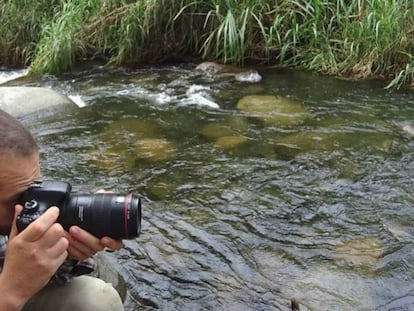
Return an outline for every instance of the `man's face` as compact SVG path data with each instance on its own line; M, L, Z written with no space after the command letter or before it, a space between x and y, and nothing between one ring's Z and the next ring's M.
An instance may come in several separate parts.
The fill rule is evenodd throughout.
M39 178L40 170L38 153L37 152L32 155L25 157L16 156L12 154L0 154L0 234L5 235L9 234L14 217L14 208L20 196L35 180Z

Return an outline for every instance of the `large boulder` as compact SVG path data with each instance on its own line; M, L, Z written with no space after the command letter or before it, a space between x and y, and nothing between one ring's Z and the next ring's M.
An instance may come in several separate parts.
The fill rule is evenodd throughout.
M17 117L58 106L65 105L70 105L77 106L74 102L66 96L58 92L48 88L40 87L26 87L17 86L15 87L0 87L0 109L1 109L16 117Z

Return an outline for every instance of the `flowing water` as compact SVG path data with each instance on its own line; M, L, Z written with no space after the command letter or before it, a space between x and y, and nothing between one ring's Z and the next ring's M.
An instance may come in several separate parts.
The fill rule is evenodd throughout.
M109 70L99 67L84 69L59 77L47 76L34 80L24 79L15 84L52 87L81 101L83 108L68 107L23 117L23 121L37 137L42 151L43 177L70 181L76 191L91 192L102 187L120 192L132 191L143 197L143 229L139 239L125 241L125 249L109 254L128 287L126 310L292 310L292 300L300 304L300 310L414 310L414 196L413 192L414 160L414 141L410 133L414 119L414 93L409 91L387 91L379 81L354 82L273 68L257 69L263 80L241 81L234 75L195 71L191 66L166 66L133 70ZM277 105L285 107L283 112L274 115Z

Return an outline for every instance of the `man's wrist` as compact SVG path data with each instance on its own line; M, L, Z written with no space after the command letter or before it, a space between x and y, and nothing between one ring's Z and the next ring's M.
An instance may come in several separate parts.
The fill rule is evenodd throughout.
M2 274L0 274L0 310L3 311L18 311L22 309L22 308L29 298L26 298L19 294L19 292L10 288L7 283L2 276Z

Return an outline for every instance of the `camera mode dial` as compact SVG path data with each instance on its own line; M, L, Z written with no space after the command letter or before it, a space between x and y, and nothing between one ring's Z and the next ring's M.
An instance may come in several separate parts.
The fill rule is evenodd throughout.
M24 207L24 212L27 213L33 213L37 211L39 207L39 205L37 201L33 199L34 200L32 200L25 202Z
M23 231L27 226L38 218L39 218L42 213L40 213L39 208L39 202L34 199L30 200L29 200L24 203L24 207L22 211L17 217L16 222L17 228L19 232Z

